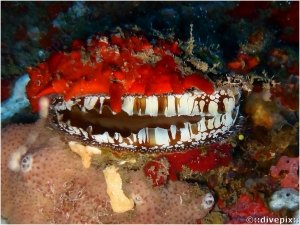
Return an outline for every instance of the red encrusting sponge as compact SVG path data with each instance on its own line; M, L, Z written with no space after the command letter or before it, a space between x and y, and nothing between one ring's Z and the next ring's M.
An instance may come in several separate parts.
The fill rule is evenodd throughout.
M101 34L95 36L86 42L75 40L72 46L74 51L68 52L56 52L52 53L47 61L40 64L34 68L28 68L27 70L31 79L27 86L27 95L34 111L38 111L38 100L41 96L54 94L59 95L63 95L66 101L72 98L92 94L103 94L110 95L111 99L110 103L112 108L117 114L121 109L121 96L127 94L136 94L149 96L167 93L181 94L188 89L194 87L208 94L212 94L214 90L214 86L212 82L204 77L199 73L194 73L187 76L182 74L178 69L178 65L175 61L174 56L182 53L178 47L178 43L174 43L163 40L156 40L155 44L151 45L143 35L138 36L126 34L126 37L112 34L109 38Z

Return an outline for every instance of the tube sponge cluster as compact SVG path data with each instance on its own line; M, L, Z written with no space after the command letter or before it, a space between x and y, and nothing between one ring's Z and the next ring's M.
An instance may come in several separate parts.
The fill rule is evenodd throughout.
M193 223L205 216L214 204L212 195L200 189L198 185L179 181L171 182L164 187L154 188L150 185L142 170L132 171L121 167L117 170L122 179L122 190L126 196L134 201L134 208L123 213L114 212L111 205L111 200L107 192L107 184L103 173L104 167L91 166L87 169L82 164L80 156L69 150L68 146L60 141L60 137L47 128L42 129L38 123L30 125L12 125L3 129L1 134L2 140L1 163L2 180L1 203L1 215L11 223L114 223ZM27 148L26 153L14 163L19 163L20 167L24 164L24 169L13 171L8 167L11 155L18 147L24 145L28 139L28 134L39 131L35 142Z

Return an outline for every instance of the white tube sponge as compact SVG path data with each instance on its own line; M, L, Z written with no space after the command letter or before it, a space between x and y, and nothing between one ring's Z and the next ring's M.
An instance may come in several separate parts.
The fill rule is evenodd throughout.
M123 213L134 208L134 203L133 199L130 199L126 197L122 189L122 180L120 174L116 171L119 169L114 166L110 166L103 170L103 171L107 186L107 194L109 195L110 199L111 206L114 212L119 213Z

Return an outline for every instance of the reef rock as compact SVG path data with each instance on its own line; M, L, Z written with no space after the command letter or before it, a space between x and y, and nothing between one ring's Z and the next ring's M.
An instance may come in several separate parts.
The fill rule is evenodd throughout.
M167 183L164 187L154 188L147 181L142 170L133 171L123 167L117 168L122 180L122 189L127 197L134 201L134 208L121 214L113 211L107 191L107 186L103 172L105 166L97 166L92 165L88 168L84 167L79 156L71 151L67 144L63 143L60 136L50 129L42 127L40 122L28 125L10 125L2 130L1 173L2 171L1 214L10 223L195 223L206 215L215 202L212 195L201 190L198 185L176 181ZM37 134L35 141L28 141L28 134ZM10 168L19 163L14 170Z

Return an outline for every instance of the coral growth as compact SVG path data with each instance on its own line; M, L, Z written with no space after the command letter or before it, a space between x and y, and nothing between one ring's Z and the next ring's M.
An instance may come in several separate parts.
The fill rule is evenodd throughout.
M263 222L262 219L267 217L270 219L272 219L266 222L269 223L275 223L275 220L272 220L279 217L280 216L276 214L269 211L262 201L258 196L253 199L253 200L247 195L242 195L238 200L238 202L232 207L223 209L223 212L228 214L230 217L230 221L226 222L229 224L238 224L243 223L259 224ZM252 220L249 220L249 216L250 218Z
M197 223L200 224L224 224L227 220L226 215L219 212L212 212L210 213L199 222Z
M286 108L291 110L296 111L299 109L299 94L298 96L299 90L299 77L294 76L290 76L292 77L288 80L297 80L292 83L290 83L279 85L275 85L277 86L271 89L272 97L277 98L279 99L281 104Z
M265 128L261 126L248 126L248 133L245 133L246 137L244 142L240 146L245 152L244 158L248 159L253 159L258 162L261 167L270 168L268 167L272 166L265 162L267 162L274 159L278 154L286 153L290 152L292 148L297 148L297 130L293 127L289 125L285 125L283 126L279 126L280 130L276 131L275 129L270 131ZM292 116L289 118L292 119Z
M279 111L280 109L279 105L275 101L271 101L270 98L271 94L270 94L269 90L265 90L260 93L252 92L246 100L245 111L247 115L249 115L254 125L257 125L262 126L268 129L272 129L273 127L280 126L284 123L284 119L280 113Z
M149 179L153 186L159 186L165 184L167 181L169 173L169 166L170 166L166 158L159 158L161 159L151 160L143 167L143 170L147 178Z
M282 173L286 174L282 177L281 183L281 187L286 188L294 188L299 189L299 177L298 173L299 169L299 157L297 158L291 158L287 156L282 156L279 160L276 166L272 166L270 170L270 175L274 178L280 178Z
M228 63L227 65L229 69L236 72L237 73L241 74L245 74L249 73L249 70L255 67L259 64L259 60L258 57L254 56L250 56L242 53L239 53L237 57L234 61Z
M180 179L180 174L183 170L185 168L189 169L191 173L195 173L199 172L201 173L209 171L222 166L227 166L232 160L230 153L232 146L229 144L213 144L204 149L198 149L188 150L182 153L174 153L164 154L149 162L144 168L145 175L150 178L155 186L164 184L166 182L167 178L174 181Z
M1 215L11 223L194 223L206 215L210 209L213 203L207 192L202 191L199 186L177 181L168 183L166 187L155 189L148 185L142 170L132 171L123 168L119 168L118 172L122 178L122 187L125 195L135 201L135 209L122 213L115 213L112 209L109 197L106 192L106 184L103 172L105 165L97 167L91 166L88 170L82 165L81 158L68 149L66 145L60 141L60 137L47 128L42 130L35 124L30 125L13 125L6 127L1 133L2 141L1 162L2 184L1 199ZM31 170L15 172L10 170L7 165L11 154L20 146L24 145L28 138L28 133L38 131L39 136L27 152L27 156L32 155ZM18 162L25 165L28 161Z
M267 196L271 196L274 192L280 188L280 184L278 180L274 180L272 177L268 176L263 176L265 177L255 179L251 178L247 179L245 182L245 186L248 190L248 192L254 194L258 192L260 193L264 193L266 197Z

